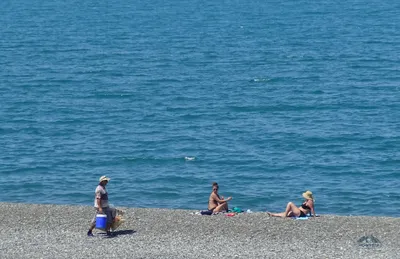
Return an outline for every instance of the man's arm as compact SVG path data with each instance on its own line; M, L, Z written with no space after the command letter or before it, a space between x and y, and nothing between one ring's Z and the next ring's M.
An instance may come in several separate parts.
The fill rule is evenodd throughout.
M97 197L97 202L98 208L100 213L103 213L102 209L101 198Z
M99 212L101 213L104 211L102 211L101 196L101 191L100 189L96 189L96 200Z

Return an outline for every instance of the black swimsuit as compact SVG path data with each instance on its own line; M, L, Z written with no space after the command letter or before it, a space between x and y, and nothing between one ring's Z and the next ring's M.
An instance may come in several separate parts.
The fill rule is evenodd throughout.
M301 207L302 208L309 211L312 209L310 207L306 205L306 202L302 204ZM299 217L306 217L306 214L301 210L300 209L300 213Z

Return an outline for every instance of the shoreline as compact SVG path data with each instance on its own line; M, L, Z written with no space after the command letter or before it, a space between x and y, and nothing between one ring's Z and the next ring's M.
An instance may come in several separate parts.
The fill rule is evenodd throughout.
M80 207L88 207L93 208L93 206L85 204L81 204L77 203L78 204L56 203L28 203L17 201L0 201L0 205L3 204L17 204L34 205L57 206ZM116 208L131 209L144 209L167 210L190 211L194 212L203 210L207 210L207 203L200 209L184 208L162 207L140 207L120 206L116 206ZM341 213L333 214L323 214L317 213L317 215L343 217L356 217L391 218L400 218L400 216L381 215L377 214L372 215L368 214L345 214ZM268 210L254 210L250 208L253 213L266 213ZM282 212L286 206L282 206L280 211L268 211L271 212ZM114 206L114 204L112 203L109 205ZM233 208L235 206L228 206ZM241 206L238 207L242 208Z
M94 213L94 207L79 205L29 204L19 203L0 203L2 227L0 231L0 258L97 258L101 256L105 258L113 257L128 258L224 258L228 257L241 258L396 258L400 251L400 218L391 217L322 215L314 219L302 220L286 219L269 217L266 212L241 213L231 217L222 214L210 216L193 214L198 210L117 207L125 211L124 219L126 220L115 232L115 236L107 239L101 230L94 230L95 237L87 237L86 233Z

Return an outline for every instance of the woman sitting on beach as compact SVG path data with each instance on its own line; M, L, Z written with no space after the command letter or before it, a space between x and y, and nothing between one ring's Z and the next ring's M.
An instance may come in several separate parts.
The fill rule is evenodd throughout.
M307 191L301 195L306 199L298 208L294 203L290 202L287 205L285 212L279 213L275 213L267 212L269 216L278 217L284 217L282 218L289 217L306 217L308 213L309 214L311 215L311 213L314 217L316 216L314 208L314 200L313 195L311 191Z
M232 199L232 197L230 197L226 198L228 199L224 199L224 198L219 196L218 191L219 187L217 183L215 182L213 182L212 187L212 193L210 194L208 206L208 210L215 214L215 213L228 211L228 203L226 203Z

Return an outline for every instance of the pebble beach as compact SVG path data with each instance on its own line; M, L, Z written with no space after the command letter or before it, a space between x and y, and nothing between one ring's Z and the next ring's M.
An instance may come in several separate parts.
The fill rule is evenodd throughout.
M86 233L94 212L94 208L86 206L44 205L11 203L0 203L2 228L0 230L0 258L175 258L323 258L399 258L400 250L400 218L382 217L321 215L317 218L304 220L273 218L263 212L249 213L242 213L229 217L223 214L210 216L195 215L197 211L187 210L132 208L119 208L125 211L124 219L126 220L114 233L114 237L108 237L101 230L94 230L94 237L87 237Z

